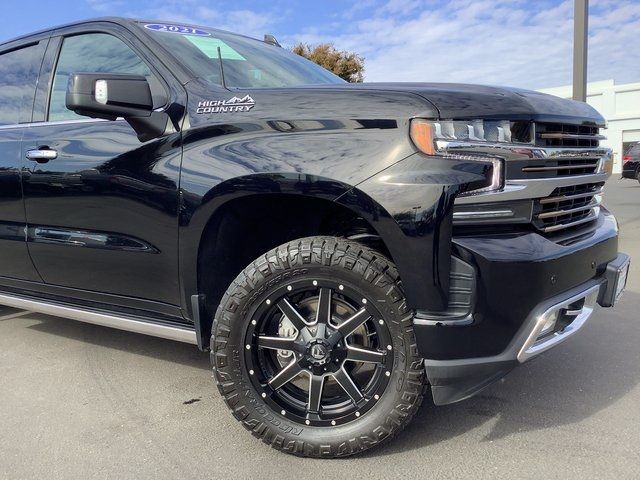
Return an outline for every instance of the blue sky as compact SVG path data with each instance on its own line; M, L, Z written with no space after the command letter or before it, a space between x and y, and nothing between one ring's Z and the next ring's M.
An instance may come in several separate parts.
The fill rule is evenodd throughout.
M324 0L320 1L176 0L3 0L3 28L0 41L39 29L80 19L109 15L119 15L203 24L261 38L264 33L273 33L285 46L301 41L309 43L332 42L339 48L355 51L365 57L365 81L434 81L480 83L535 88L542 88L570 84L571 73L573 0L366 0L352 1ZM591 0L590 29L589 82L613 78L618 83L640 81L640 0Z

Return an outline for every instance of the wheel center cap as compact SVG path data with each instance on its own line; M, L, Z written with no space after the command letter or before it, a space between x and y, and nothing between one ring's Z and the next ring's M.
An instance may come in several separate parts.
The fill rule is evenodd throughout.
M307 348L307 361L315 365L323 365L329 362L331 358L331 349L329 345L325 342L321 340L315 340L310 343Z
M326 358L328 354L328 350L327 349L324 345L320 344L316 344L311 347L310 352L311 356L316 360L320 361L325 359Z

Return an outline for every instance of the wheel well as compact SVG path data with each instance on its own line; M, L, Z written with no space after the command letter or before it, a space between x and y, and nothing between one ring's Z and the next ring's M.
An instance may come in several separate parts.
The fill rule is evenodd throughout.
M216 308L225 291L236 276L257 257L282 244L298 238L320 235L328 235L348 238L363 243L385 255L391 257L384 243L370 224L350 209L329 200L297 195L277 194L259 194L230 201L215 212L209 221L201 238L198 255L198 291L205 296L205 311L200 320L204 332L209 332Z

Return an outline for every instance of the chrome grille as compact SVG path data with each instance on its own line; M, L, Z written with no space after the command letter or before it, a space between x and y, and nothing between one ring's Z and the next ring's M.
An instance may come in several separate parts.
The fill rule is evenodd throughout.
M534 203L532 223L540 232L551 233L585 224L595 219L598 214L604 182L589 183L556 188L549 197L537 199Z
M461 142L451 141L441 145L449 153L496 157L504 159L505 183L503 190L475 196L457 198L454 213L454 223L468 229L472 225L480 225L484 232L489 225L512 226L528 224L532 229L561 243L580 237L599 216L602 188L610 173L607 168L611 163L611 149L599 145L603 138L597 126L589 125L539 122L532 125L534 135L530 143L499 143ZM509 216L501 212L512 212ZM501 213L493 217L489 214Z
M537 146L550 147L598 147L600 140L607 138L599 134L599 127L592 125L582 125L559 123L535 123L535 142Z

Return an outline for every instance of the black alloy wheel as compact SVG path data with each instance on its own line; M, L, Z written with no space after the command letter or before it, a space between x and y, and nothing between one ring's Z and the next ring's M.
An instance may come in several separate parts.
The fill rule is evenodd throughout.
M410 421L421 402L425 383L422 362L417 353L412 327L412 312L407 309L400 281L394 266L386 257L358 243L331 237L312 237L291 242L275 249L253 262L234 281L224 296L216 313L211 344L211 355L218 387L237 419L255 435L274 447L300 456L331 457L350 455L369 448L395 435Z
M333 280L299 279L274 291L256 312L246 336L245 363L248 367L252 383L271 408L301 424L320 426L335 426L354 420L371 408L387 387L393 364L391 335L379 311L365 298L359 298L358 293L351 288Z

